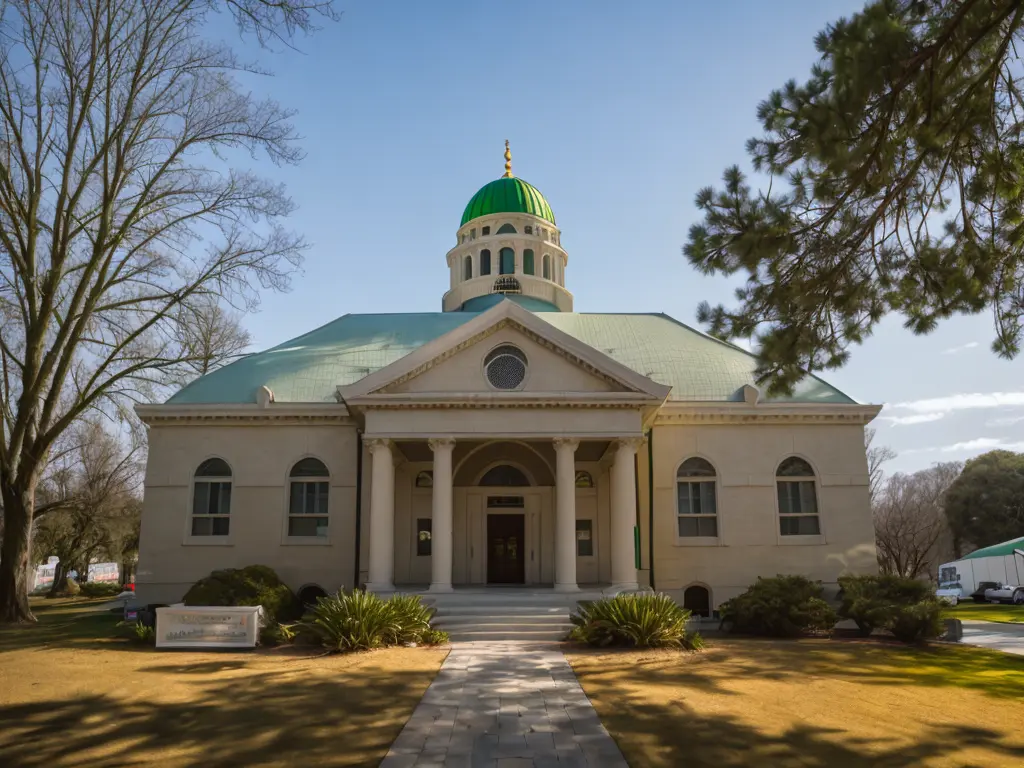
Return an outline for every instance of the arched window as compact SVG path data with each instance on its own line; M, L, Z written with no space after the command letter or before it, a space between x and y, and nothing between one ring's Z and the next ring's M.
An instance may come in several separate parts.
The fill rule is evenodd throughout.
M683 599L683 608L690 611L692 615L706 617L710 617L711 613L711 608L709 591L706 587L699 585L693 585L685 589Z
M328 529L328 509L329 475L327 468L320 460L313 458L305 458L295 464L290 473L290 485L288 535L298 537L326 537Z
M464 280L469 280L473 278L473 273L472 256L467 255L464 260Z
M776 473L781 535L820 535L820 526L816 496L816 482L813 468L804 460L797 457L789 457L780 464Z
M194 479L191 530L191 536L225 536L229 535L232 471L228 464L220 458L213 458L203 461L197 468Z
M517 468L510 465L500 465L494 467L486 472L480 480L479 486L505 486L518 487L529 486L530 482L524 473Z
M302 586L297 593L297 597L304 607L314 607L319 600L327 596L327 593L321 586L314 584Z
M678 533L680 537L717 537L716 470L706 459L694 457L683 462L677 471L677 499Z
M518 232L513 225L509 223L505 223L498 229L496 234L514 234Z
M546 254L543 256L542 267L542 275L544 279L551 279L551 271L550 256Z
M491 274L491 253L489 249L485 249L480 252L480 267L479 274L482 276Z
M506 275L510 275L515 273L515 253L513 249L505 247L501 249L499 253L499 274Z
M587 489L594 488L594 481L592 476L589 472L581 470L575 473L575 488L583 488Z
M424 471L420 471L416 476L414 484L417 488L433 488L433 473L429 470Z
M535 274L534 253L532 249L524 249L523 254L523 270L524 274L533 275Z

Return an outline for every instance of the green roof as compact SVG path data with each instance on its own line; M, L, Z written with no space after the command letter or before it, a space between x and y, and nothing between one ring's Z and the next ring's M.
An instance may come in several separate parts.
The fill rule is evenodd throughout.
M532 185L517 177L502 177L485 185L471 198L464 211L460 226L478 217L498 213L524 213L533 215L555 224L555 218L550 206L542 194Z
M1013 555L1015 549L1020 549L1024 550L1024 536L1001 543L977 550L965 556L964 559L971 559L989 557Z
M170 404L255 403L257 390L265 384L273 391L276 402L334 402L336 388L355 382L480 315L476 312L346 315L308 333L263 352L251 354L194 381L169 399ZM639 373L671 388L670 401L740 401L743 384L754 384L755 357L737 347L715 339L662 314L604 314L553 312L538 312L538 318L598 350ZM850 404L855 401L811 374L797 385L791 397L765 397L766 402Z

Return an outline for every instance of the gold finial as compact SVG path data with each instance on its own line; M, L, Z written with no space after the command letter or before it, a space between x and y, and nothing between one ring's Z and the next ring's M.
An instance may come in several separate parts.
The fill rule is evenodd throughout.
M503 177L508 178L512 178L511 154L509 142L506 138L505 143L505 151L504 155L505 161L505 172Z

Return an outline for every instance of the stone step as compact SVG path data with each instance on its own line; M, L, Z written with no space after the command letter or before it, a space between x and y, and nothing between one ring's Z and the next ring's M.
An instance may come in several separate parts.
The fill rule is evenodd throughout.
M573 626L567 617L517 617L512 620L508 617L494 616L492 617L480 617L469 620L465 618L437 617L432 622L433 626L448 630L455 629L472 629L477 628L484 629L506 627L513 627L517 629L527 627L535 628L568 627Z
M563 640L569 632L569 628L561 628L555 629L511 629L507 628L483 629L460 629L456 631L449 631L449 637L452 642L486 642L509 641L550 641L554 642Z
M496 606L492 604L488 606L460 606L453 605L435 606L438 615L449 616L479 616L502 615L512 616L525 615L535 616L546 615L567 615L574 610L563 606Z

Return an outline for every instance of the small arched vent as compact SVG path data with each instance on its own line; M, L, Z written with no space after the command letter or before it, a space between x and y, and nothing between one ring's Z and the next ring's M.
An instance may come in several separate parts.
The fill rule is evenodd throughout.
M521 286L518 280L511 276L502 276L495 281L492 288L492 293L513 294L522 294Z

